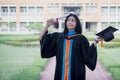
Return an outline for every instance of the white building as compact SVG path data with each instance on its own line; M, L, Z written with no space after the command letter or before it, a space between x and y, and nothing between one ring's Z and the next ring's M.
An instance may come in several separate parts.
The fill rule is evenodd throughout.
M59 0L61 1L55 0L17 0L19 1L13 0L0 0L0 34L7 33L30 33L30 31L25 27L31 24L37 23L44 24L47 19L53 17L53 18L70 13L71 11L78 15L81 21L83 32L96 32L100 31L105 28L109 26L109 25L114 27L120 29L120 0ZM60 21L60 26L62 26L62 23L64 23L64 21ZM120 31L120 30L118 31L119 33ZM60 28L61 31L61 27Z

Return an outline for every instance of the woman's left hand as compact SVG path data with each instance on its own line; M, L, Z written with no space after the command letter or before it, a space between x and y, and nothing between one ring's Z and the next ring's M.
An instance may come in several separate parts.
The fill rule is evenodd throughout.
M93 41L95 42L93 42L96 47L97 42L98 44L101 39L102 38L98 37Z

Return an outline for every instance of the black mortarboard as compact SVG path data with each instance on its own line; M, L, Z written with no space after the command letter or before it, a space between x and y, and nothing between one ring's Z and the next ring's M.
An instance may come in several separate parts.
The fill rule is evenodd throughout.
M113 38L114 40L114 34L113 33L117 30L119 30L113 27L110 26L100 32L95 35L102 37L100 38L105 40L104 41L108 42L112 40Z
M113 33L117 30L119 30L113 27L109 26L109 27L96 34L98 36L102 37L104 40L105 41L107 42L112 40L114 38L114 34Z

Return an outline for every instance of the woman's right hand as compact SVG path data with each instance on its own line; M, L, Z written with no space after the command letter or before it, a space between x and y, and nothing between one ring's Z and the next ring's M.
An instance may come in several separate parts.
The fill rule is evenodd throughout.
M52 18L50 19L48 19L46 25L46 27L48 27L55 22L53 20Z
M47 31L49 26L54 23L53 19L51 18L52 19L48 19L46 25L43 29L39 37L39 40L41 40L43 36L46 32Z

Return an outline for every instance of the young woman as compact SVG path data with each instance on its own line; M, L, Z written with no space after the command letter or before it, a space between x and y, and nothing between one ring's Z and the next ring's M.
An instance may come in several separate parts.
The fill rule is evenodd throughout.
M53 24L53 19L49 19L47 22L46 26L41 34L39 38L41 46L41 54L42 58L49 58L55 56L56 56L56 66L54 80L85 80L85 76L86 72L85 65L87 65L89 69L94 70L96 65L97 57L97 52L96 45L99 40L99 38L96 39L91 46L90 46L88 41L86 37L82 35L82 31L79 18L75 15L73 14L71 14L67 16L65 22L65 27L63 32L61 33L55 32L49 35L47 30L50 25Z

